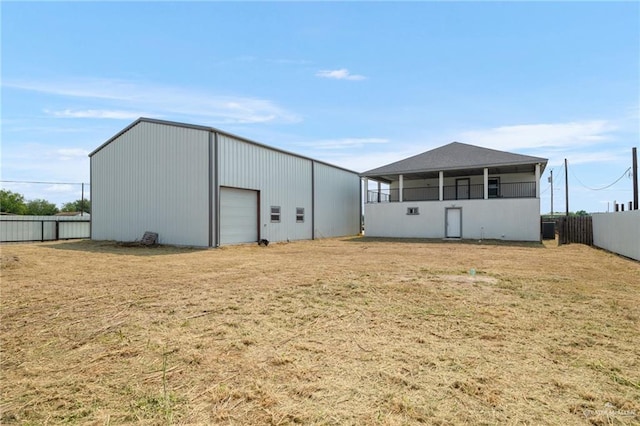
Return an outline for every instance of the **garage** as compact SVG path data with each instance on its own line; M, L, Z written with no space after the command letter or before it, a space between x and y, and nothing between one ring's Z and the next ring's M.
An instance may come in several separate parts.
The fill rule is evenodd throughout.
M254 242L258 241L258 191L235 188L220 187L220 242L222 245Z
M147 231L158 233L158 244L206 247L255 242L260 239L276 242L355 235L360 231L361 211L361 183L358 173L314 159L288 152L210 127L145 118L140 118L101 145L91 155L91 239L96 240L136 241ZM271 214L274 209L282 213L279 220L274 220Z

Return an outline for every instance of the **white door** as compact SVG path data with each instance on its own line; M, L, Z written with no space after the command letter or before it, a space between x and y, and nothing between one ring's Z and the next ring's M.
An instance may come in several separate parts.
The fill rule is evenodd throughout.
M258 240L258 191L224 187L220 189L220 245L254 242Z
M462 219L461 208L446 208L445 217L445 234L446 238L461 238Z

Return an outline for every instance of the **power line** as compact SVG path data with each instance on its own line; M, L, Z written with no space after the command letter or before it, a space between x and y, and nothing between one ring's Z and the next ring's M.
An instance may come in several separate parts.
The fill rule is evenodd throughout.
M33 181L28 181L6 180L0 180L0 182L5 183L11 183L32 184L40 184L61 185L86 185L90 186L90 184L89 183L77 182L55 182Z
M619 178L612 183L606 186L599 188L592 188L586 185L580 181L580 180L575 174L572 168L571 173L576 180L577 180L580 185L587 189L595 191L598 191L606 189L614 185L622 179L631 169L631 167L628 167Z

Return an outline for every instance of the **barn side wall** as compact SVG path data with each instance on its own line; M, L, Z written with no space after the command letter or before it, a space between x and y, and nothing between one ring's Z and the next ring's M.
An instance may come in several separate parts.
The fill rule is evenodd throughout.
M312 239L311 212L311 160L291 155L237 139L230 136L220 134L218 138L219 150L219 185L229 187L254 190L259 191L259 237L272 241ZM271 222L271 206L280 207L280 222ZM304 222L296 222L296 208L304 208ZM226 225L221 223L221 227Z
M209 132L201 130L142 121L103 147L91 157L92 213L91 237L95 240L135 241L140 239L146 231L159 232L159 243L180 245L209 246L209 167L210 155Z
M592 215L593 233L593 242L595 246L617 253L636 260L640 260L640 210L631 210L631 211L604 213L597 213Z
M359 230L360 218L359 202L360 198L360 178L356 173L348 171L306 158L293 155L222 134L218 136L219 152L219 186L256 190L260 192L259 237L272 241L281 241L331 237L357 234ZM280 222L272 222L271 217L271 206L280 207L281 215ZM297 208L304 208L304 222L296 221Z
M314 227L315 238L321 238L354 235L360 233L360 188L361 182L358 175L320 163L314 163L314 177L315 195L314 204L316 213Z

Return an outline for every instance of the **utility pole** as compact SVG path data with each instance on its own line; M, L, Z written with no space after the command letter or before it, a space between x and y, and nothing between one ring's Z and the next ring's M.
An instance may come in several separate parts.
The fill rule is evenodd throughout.
M632 147L632 163L633 185L633 210L639 210L638 199L638 170L637 151L636 147Z
M568 178L568 171L567 160L565 157L564 161L565 169L565 196L566 210L566 214L565 214L568 218L569 214L569 199Z
M553 170L551 170L550 173L549 181L551 185L551 215L552 217L554 213L553 202Z
M81 204L80 208L81 212L81 216L85 215L84 214L84 183L82 183L81 186L82 190L81 188L82 193L81 198Z

